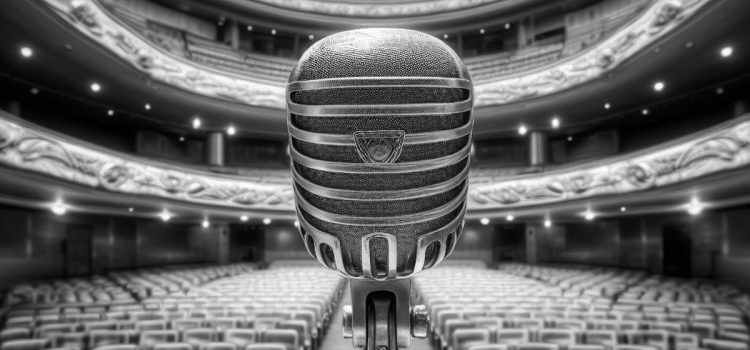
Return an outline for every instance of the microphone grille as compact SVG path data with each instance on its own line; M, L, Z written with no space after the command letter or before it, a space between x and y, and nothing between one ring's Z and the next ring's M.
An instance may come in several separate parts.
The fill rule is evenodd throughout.
M311 255L323 264L352 278L383 279L403 278L435 265L450 253L463 227L471 142L473 88L465 66L449 47L436 38L415 31L388 29L370 29L340 33L321 40L309 49L292 72L287 90L288 122L295 192L301 233Z

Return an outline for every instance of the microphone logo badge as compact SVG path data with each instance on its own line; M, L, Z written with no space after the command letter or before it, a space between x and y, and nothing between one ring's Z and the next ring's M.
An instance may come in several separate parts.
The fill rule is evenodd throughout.
M402 151L405 134L405 132L400 130L386 130L384 131L358 131L353 134L355 140L357 152L362 160L367 163L380 163L385 164L394 163L399 157Z

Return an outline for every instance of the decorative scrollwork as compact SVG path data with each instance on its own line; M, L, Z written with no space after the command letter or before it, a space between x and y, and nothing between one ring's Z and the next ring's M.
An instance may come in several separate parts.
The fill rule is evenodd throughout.
M500 1L501 0L441 0L419 1L388 2L384 3L376 1L357 3L317 0L253 0L259 2L296 11L307 12L336 16L381 18L385 18L427 15L437 13L460 10Z

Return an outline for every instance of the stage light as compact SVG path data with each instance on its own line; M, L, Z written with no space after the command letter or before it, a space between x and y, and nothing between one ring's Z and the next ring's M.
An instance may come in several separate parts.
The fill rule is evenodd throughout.
M665 87L665 83L661 81L654 82L653 89L658 92L662 91Z
M29 47L23 46L25 47L21 47L20 52L21 56L25 58L29 58L33 56L34 53L32 49Z
M240 215L240 220L243 222L245 222L249 220L249 217L246 215L242 215L241 217Z
M551 220L547 219L544 222L544 226L545 228L549 228L553 225L552 224Z
M264 218L262 221L264 225L268 225L272 222L271 218Z
M551 121L551 126L556 129L559 128L560 124L560 119L557 117L553 117Z
M99 92L101 89L101 85L98 83L95 82L90 85L91 92Z
M172 213L171 213L165 209L165 210L158 214L158 215L162 220L163 221L169 221L172 217Z
M201 224L201 225L204 229L209 227L210 225L210 221L209 223L208 219L204 219Z
M731 56L733 53L733 47L729 46L725 46L727 47L723 47L720 51L720 54L723 58L727 58Z
M528 131L527 127L525 125L521 125L520 127L519 125L518 131L517 131L519 135L526 135Z
M510 214L506 216L506 221L510 222L514 221L514 216Z
M58 201L52 205L51 210L54 214L59 215L64 215L67 211L67 207L62 201Z
M236 134L236 130L234 126L229 126L226 131L229 136L235 135Z
M486 226L487 225L490 223L490 219L488 218L481 218L480 221L481 224Z

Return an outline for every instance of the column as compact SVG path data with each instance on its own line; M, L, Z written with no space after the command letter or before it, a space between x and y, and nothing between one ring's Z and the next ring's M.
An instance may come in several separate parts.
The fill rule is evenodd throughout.
M226 36L231 47L235 49L239 49L240 45L240 31L239 24L235 21L228 21L227 28Z
M531 131L529 139L529 158L531 166L541 166L547 163L548 154L547 140L547 136L545 133L538 131Z
M207 139L207 159L209 164L213 166L225 166L225 135L221 132L212 132Z

